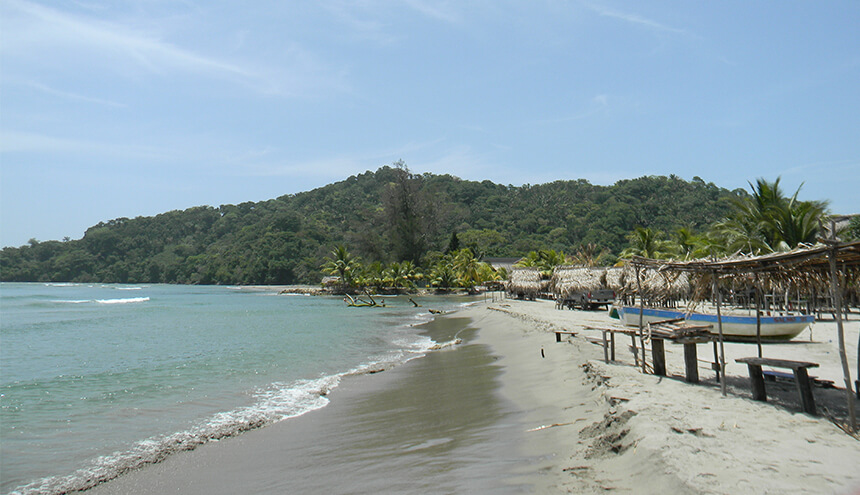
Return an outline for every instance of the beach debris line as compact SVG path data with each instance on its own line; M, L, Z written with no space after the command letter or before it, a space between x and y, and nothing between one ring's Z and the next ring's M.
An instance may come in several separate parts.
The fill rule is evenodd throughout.
M437 343L429 347L429 350L439 350L461 344L463 342L461 338L456 338L450 341L442 343Z
M574 421L562 423L556 423L548 425L544 425L526 430L526 432L532 432L539 431L555 427L565 426L572 425L580 421L586 420L586 418L579 418Z

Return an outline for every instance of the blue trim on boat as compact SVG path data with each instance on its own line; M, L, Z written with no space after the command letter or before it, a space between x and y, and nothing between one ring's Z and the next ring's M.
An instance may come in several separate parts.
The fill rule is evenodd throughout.
M657 317L666 319L685 318L689 321L701 321L711 323L718 323L717 315L698 313L691 313L688 317L686 312L661 309L647 308L643 308L643 315ZM764 325L770 324L791 323L814 323L814 315L802 315L800 316L761 316L761 323ZM751 324L756 324L756 316L744 316L722 315L722 323ZM639 308L623 306L619 308L620 313L639 314Z

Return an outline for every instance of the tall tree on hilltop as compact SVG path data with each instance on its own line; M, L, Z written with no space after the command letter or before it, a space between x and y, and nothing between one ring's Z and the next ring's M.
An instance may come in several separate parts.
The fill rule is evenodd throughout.
M435 221L433 204L427 193L422 187L423 179L421 175L412 174L403 160L399 160L394 163L395 175L395 180L388 184L382 195L385 215L390 228L390 237L395 259L411 261L416 264L420 263L421 258L428 249L428 243L432 236Z

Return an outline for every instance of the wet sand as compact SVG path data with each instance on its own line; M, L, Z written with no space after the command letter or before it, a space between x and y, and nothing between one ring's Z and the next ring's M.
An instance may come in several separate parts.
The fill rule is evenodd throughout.
M618 363L604 365L602 350L582 337L600 335L583 327L611 324L604 312L557 311L551 302L504 301L478 304L451 317L439 318L425 329L439 343L459 335L465 343L438 351L381 373L348 378L330 394L331 403L321 410L177 455L94 488L91 493L503 493L828 493L857 493L860 488L860 443L826 420L794 412L789 390L782 404L751 402L741 366L730 366L731 394L723 398L704 366L700 371L704 383L693 387L677 379L640 374L631 364L632 356L619 344ZM828 360L821 370L826 377L832 373L832 330L826 324L816 324L811 352ZM791 358L804 353L805 344L768 348L767 356ZM670 375L684 365L678 350L667 345ZM579 336L556 344L553 330L575 330ZM729 361L752 348L726 348ZM847 340L857 342L856 321ZM780 386L768 384L768 393L780 394Z

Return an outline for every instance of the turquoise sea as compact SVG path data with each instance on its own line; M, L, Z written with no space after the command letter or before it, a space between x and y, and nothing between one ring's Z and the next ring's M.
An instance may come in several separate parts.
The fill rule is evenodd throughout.
M279 295L270 290L229 287L200 286L0 283L0 493L55 493L82 488L176 452L324 407L328 402L326 395L346 375L366 372L422 356L435 343L415 326L431 318L426 308L452 310L464 304L464 298L415 298L423 307L416 309L406 297L385 297L386 308L347 308L341 298Z

